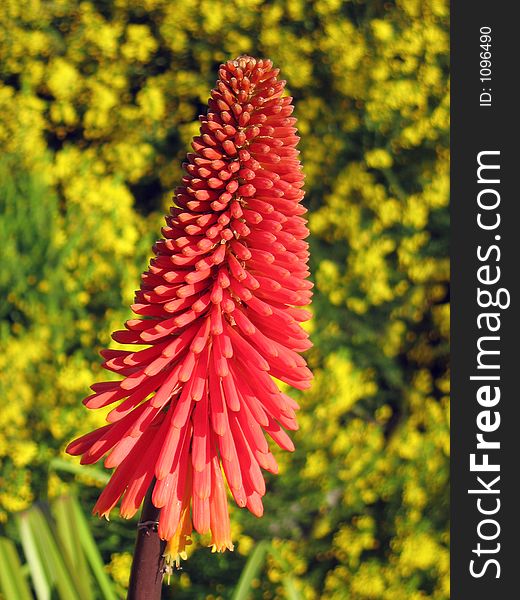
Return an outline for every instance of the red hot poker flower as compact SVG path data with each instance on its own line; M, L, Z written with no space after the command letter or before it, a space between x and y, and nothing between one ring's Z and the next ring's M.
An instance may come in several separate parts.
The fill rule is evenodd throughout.
M153 484L152 504L161 509L158 530L173 556L182 554L193 526L200 534L211 532L213 550L232 549L224 476L236 503L261 517L265 485L261 469L277 473L277 464L269 449L264 431L284 450L295 449L284 429L295 430L297 403L278 388L273 378L299 389L309 388L312 375L299 353L312 346L300 324L311 316L303 307L310 302L312 285L308 280L308 231L301 202L303 181L291 97L282 97L284 86L271 62L244 56L221 66L216 87L212 90L207 115L201 117L200 135L194 139L184 167L186 172L159 240L132 307L138 318L127 321L124 330L114 332L113 339L121 344L147 345L143 350L102 350L104 368L124 376L122 380L94 384L85 404L90 410L118 403L107 416L108 424L70 443L68 453L82 456L82 464L92 464L107 454L104 466L116 469L93 510L106 517L122 497L120 515L129 518L136 513L149 487Z

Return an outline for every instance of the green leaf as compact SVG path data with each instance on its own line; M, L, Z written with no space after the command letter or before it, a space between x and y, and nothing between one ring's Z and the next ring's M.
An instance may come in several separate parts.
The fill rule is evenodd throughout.
M62 497L53 501L52 506L52 510L56 523L56 531L60 542L68 561L72 567L72 572L75 580L81 582L80 585L84 592L85 597L90 600L93 598L90 574L88 568L86 557L81 544L80 538L77 531L77 525L73 507L70 502L69 498Z
M29 517L28 511L19 514L17 518L17 523L25 556L30 567L30 573L33 584L38 600L50 600L51 596L52 578L49 570L43 560L31 527Z
M2 537L0 540L0 591L4 600L31 600L32 596L28 585L14 544L11 540Z
M250 595L253 581L259 574L263 566L267 552L270 547L269 543L265 540L258 543L249 558L242 572L239 580L232 597L232 600L247 600Z
M86 519L76 499L72 497L64 499L68 504L76 526L76 530L82 547L95 578L97 581L104 600L117 600L112 583L105 570L103 561L90 530Z
M105 570L102 558L88 527L87 521L75 499L71 497L61 497L52 502L52 512L55 518L56 528L47 520L40 508L35 506L20 514L17 519L24 550L30 568L30 572L38 600L50 600L56 590L61 600L91 600L95 597L100 597L104 600L117 600L112 583ZM93 591L91 571L99 586L100 596L96 596Z
M110 480L110 474L96 467L79 465L60 458L53 458L49 464L49 470L67 472L96 480L100 483L105 484Z
M29 524L38 551L43 563L50 574L52 583L62 600L82 600L85 596L82 590L78 590L71 576L71 569L70 565L66 565L63 555L55 539L52 534L48 523L40 509L37 507L33 507L27 511Z

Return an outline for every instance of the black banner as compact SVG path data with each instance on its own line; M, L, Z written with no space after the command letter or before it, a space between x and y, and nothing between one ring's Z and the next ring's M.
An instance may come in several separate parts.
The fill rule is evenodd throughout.
M520 199L516 181L520 174L518 140L519 104L516 92L518 77L518 27L513 12L515 2L452 2L451 16L452 116L451 134L452 296L452 419L451 424L452 464L451 597L457 600L504 599L519 595L515 590L520 573L518 543L520 528L519 468L520 402L517 379L520 375L518 341L519 329L520 225Z

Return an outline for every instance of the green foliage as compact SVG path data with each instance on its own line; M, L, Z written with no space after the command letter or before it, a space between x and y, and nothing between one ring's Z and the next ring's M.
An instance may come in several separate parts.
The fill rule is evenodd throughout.
M4 158L0 168L0 233L2 237L0 359L0 519L16 537L9 514L27 508L35 498L55 497L74 487L87 507L92 505L100 484L97 478L48 468L51 460L62 457L62 448L74 436L102 422L103 415L87 413L80 401L99 372L98 352L125 317L170 196L181 175L180 166L220 62L244 52L269 57L280 67L295 101L305 168L316 296L311 327L315 346L307 355L317 377L313 389L299 397L302 408L294 455L280 456L281 474L270 479L264 519L258 520L242 511L232 511L237 553L210 558L195 546L182 571L174 575L172 598L230 598L251 549L263 539L275 548L254 580L252 598L290 597L365 600L446 600L449 596L448 531L449 266L447 256L449 172L448 1L232 0L228 2L148 0L62 0L52 3L30 0L5 0L0 20L0 140ZM109 524L89 521L113 579L126 585L135 527L116 518ZM284 562L291 565L293 581L288 587Z
M32 598L25 574L17 554L15 544L10 540L6 538L0 537L0 591L6 600L30 600Z
M255 584L260 576L267 556L271 555L276 560L278 560L282 568L285 572L281 578L285 594L288 600L301 600L301 596L296 587L291 572L291 565L286 562L275 548L264 539L256 545L254 549L250 554L241 574L234 591L231 600L247 600L254 591Z
M249 597L254 580L260 575L269 547L269 543L264 540L257 544L253 551L252 551L242 572L236 588L232 597L232 600L245 600Z
M105 572L102 560L88 527L87 522L76 500L71 497L60 497L53 501L51 506L35 506L18 514L16 518L22 547L28 566L35 595L40 600L57 597L61 600L116 600L114 585ZM0 538L0 571L2 575L0 586L6 600L24 600L32 596L14 544L6 538ZM53 520L49 513L49 508L53 514Z

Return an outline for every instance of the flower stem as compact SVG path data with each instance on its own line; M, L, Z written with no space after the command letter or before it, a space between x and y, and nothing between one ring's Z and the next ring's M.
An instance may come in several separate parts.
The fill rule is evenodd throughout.
M160 539L157 532L157 523L160 510L153 505L151 498L154 482L150 487L145 498L138 530L130 578L127 600L160 600L163 576L164 557L163 559L166 542Z

